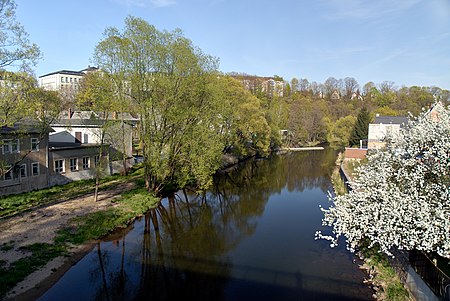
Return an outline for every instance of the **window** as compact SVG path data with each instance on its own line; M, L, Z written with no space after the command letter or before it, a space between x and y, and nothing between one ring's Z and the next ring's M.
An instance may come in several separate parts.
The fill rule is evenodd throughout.
M83 157L82 160L82 166L84 170L89 169L89 157Z
M15 153L19 153L20 152L19 143L20 143L18 139L10 139L8 140L3 140L2 143L2 150L3 154Z
M11 141L11 149L12 153L18 153L20 152L19 141L18 139L15 139Z
M94 157L94 165L96 168L99 164L99 156L97 155L95 156Z
M27 176L26 168L26 164L22 164L20 167L20 177L23 178Z
M39 151L39 142L38 138L31 138L31 151Z
M13 177L13 169L12 171L11 166L7 166L5 170L6 170L5 174L4 175L4 180L11 180Z
M54 164L55 172L58 173L63 173L64 171L64 160L55 160Z
M39 175L39 163L37 162L35 162L31 164L32 174L32 176L36 176Z
M77 166L77 160L78 162L77 158L70 158L70 162L69 167L70 165L70 171L76 171L78 169Z
M9 140L3 140L2 145L2 150L3 154L7 154L11 152L11 150Z

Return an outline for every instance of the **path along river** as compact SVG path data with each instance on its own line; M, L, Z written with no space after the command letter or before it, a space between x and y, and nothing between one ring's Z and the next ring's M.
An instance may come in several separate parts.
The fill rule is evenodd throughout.
M96 245L84 258L75 265L48 291L39 300L231 300L372 300L372 291L363 284L364 273L359 268L354 256L346 250L344 244L332 249L327 241L315 240L314 235L317 230L328 231L321 226L322 214L318 205L328 207L327 192L332 189L330 178L337 152L330 149L319 151L298 152L245 163L232 172L216 176L214 187L200 196L182 191L162 201L160 205L126 229L107 237Z

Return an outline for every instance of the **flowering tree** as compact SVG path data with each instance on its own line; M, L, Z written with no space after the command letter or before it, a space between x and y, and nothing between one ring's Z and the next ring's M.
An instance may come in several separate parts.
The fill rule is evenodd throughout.
M352 191L344 196L329 197L335 203L328 209L321 209L324 213L323 225L332 227L333 235L316 234L316 238L324 238L331 241L331 246L335 246L340 236L345 236L348 248L352 251L363 241L370 241L370 246L379 245L381 251L390 254L389 250L393 247L409 250L435 251L443 257L450 258L450 111L440 103L436 103L432 112L424 112L402 130L400 135L387 143L386 149L373 152L367 156L368 163L357 170L357 175L351 185Z

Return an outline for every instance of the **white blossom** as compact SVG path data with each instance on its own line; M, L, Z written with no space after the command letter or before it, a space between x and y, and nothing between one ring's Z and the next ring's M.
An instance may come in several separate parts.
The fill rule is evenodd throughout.
M348 249L355 250L363 239L370 241L370 246L379 245L382 252L389 254L392 247L409 250L414 249L428 251L435 251L441 256L450 258L450 111L440 103L436 103L433 110L437 115L424 112L402 129L399 136L388 141L386 149L369 152L367 158L368 162L357 170L355 180L349 184L353 191L343 196L328 196L333 203L329 209L320 208L324 212L323 225L332 226L333 236L326 236L317 231L316 238L330 239L332 247L336 245L339 237L345 236Z

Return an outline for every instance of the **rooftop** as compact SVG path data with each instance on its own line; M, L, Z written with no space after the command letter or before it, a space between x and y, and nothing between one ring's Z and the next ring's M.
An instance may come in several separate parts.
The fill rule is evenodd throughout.
M409 122L409 118L408 117L400 116L376 116L374 122L372 123L377 124L394 124L405 125Z

